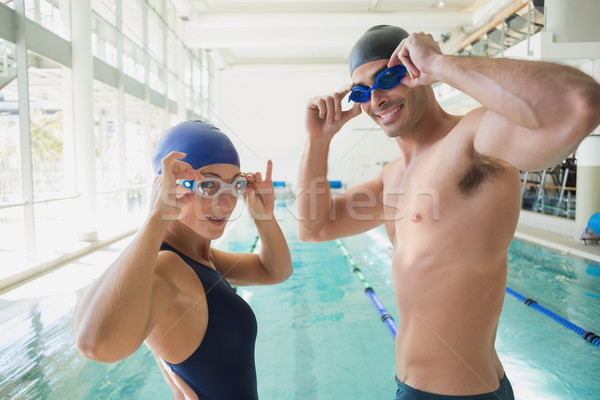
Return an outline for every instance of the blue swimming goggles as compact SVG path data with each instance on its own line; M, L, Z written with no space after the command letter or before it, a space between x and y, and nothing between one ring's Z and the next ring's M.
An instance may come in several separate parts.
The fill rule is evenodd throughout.
M359 85L352 87L348 102L349 101L353 101L359 103L367 102L370 98L370 93L375 89L383 89L385 90L390 89L398 85L406 73L407 69L403 65L398 65L387 69L378 74L375 80L375 84L370 88Z
M188 180L180 179L176 180L176 184L180 184L199 195L206 198L214 198L220 196L223 192L227 191L232 195L236 197L240 196L245 192L247 185L247 179L244 177L235 178L231 183L227 183L218 178L213 178L209 177L201 180Z

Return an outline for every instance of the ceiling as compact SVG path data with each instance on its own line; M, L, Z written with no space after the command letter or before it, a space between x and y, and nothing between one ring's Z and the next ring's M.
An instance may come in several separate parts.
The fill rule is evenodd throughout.
M488 21L497 13L516 0L302 0L172 0L177 9L178 16L183 22L183 39L190 48L203 48L211 50L213 57L221 68L236 65L261 64L319 64L346 63L349 50L358 37L371 26L382 24L396 24L410 31L422 31L430 33L441 43L444 52L449 53L458 42L477 27ZM448 39L443 43L442 34Z

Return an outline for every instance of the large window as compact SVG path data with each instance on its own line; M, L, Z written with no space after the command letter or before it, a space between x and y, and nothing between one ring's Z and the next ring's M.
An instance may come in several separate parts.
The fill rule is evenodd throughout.
M178 62L178 55L177 40L174 34L170 30L167 33L167 57L166 61L168 81L168 97L173 100L177 100L177 94L178 80L177 73L179 65Z
M27 17L43 26L47 29L68 40L70 38L68 25L69 17L66 12L60 9L60 4L64 4L62 2L49 0L25 0L26 14Z
M73 152L71 143L66 143L63 125L65 102L64 89L70 87L70 74L63 74L63 67L30 52L29 57L29 81L31 145L34 185L34 200L46 200L75 193L75 189L72 185L74 181L74 174L73 169L65 173L65 163L72 163ZM67 159L66 154L70 149L71 159Z
M202 51L202 58L201 89L201 100L202 104L201 109L201 114L204 118L211 119L213 111L213 105L211 101L212 97L210 92L214 89L211 84L213 71L212 70L212 63L210 60L206 51Z
M145 83L144 52L142 48L135 44L135 42L127 38L124 38L123 47L123 72L138 81Z
M150 105L150 114L149 112L150 120L149 126L150 130L150 148L152 152L160 137L166 129L170 127L169 115L168 112L161 108L157 107L153 105Z
M73 0L25 0L25 17L64 38L51 38L57 45L56 51L45 54L27 53L27 66L18 77L16 57L18 45L0 39L0 266L0 280L88 246L78 237L107 239L139 225L145 217L152 180L151 151L164 130L186 118L200 117L211 104L210 65L205 52L186 48L177 35L179 21L170 0L92 0L91 38L73 38L91 44L93 57L103 61L94 71L93 91L74 100L73 77L68 58L70 19L69 10L78 4ZM73 132L78 116L73 114L73 101L91 102L93 122L89 132ZM38 28L24 31L25 41L31 50L46 45L49 39L41 37ZM79 152L95 157L95 168L79 162ZM94 149L86 147L78 138L94 134ZM79 177L95 181L95 188L78 187ZM79 208L93 211L94 220L84 221ZM29 112L19 102L19 93L27 93ZM13 2L0 1L14 9ZM17 83L29 85L20 88ZM21 143L30 143L23 149Z
M13 44L0 39L0 175L0 206L21 201L21 182L19 120L18 93L17 80L15 46Z
M7 268L24 254L25 247L24 224L24 216L22 207L15 207L16 204L22 203L21 154L19 127L18 82L16 68L15 45L0 39L0 191L0 240L3 257L0 262L6 268L0 268L0 279L11 273Z
M122 14L123 30L125 37L132 41L137 46L143 48L144 46L143 40L144 36L144 26L142 4L141 0L128 0L126 1L121 1L123 16Z
M69 70L45 58L30 52L28 73L29 79L31 156L32 154L34 207L36 247L39 257L45 259L57 256L73 248L78 242L77 211L77 190L75 182L74 141L65 128L65 118L70 118L70 99L65 93L70 87L71 78Z
M125 95L124 100L125 107L123 115L124 126L119 125L117 90L95 83L96 155L97 187L97 203L99 219L99 230L101 237L108 237L139 225L145 215L148 199L149 183L147 178L150 174L151 165L147 156L145 113L145 102L130 95Z
M119 125L118 102L118 95L116 89L96 81L94 83L94 108L96 159L96 175L97 191L102 192L118 190L122 187L121 177L123 176L120 158L121 151L120 146L120 141L122 133Z
M102 60L113 67L118 67L117 58L117 32L116 28L103 18L95 14L92 19L92 51L94 56Z
M148 46L150 55L155 58L161 63L165 62L164 61L163 28L161 21L154 11L150 10L149 12L148 37Z
M165 73L162 64L157 61L153 58L150 58L149 67L149 87L162 94L166 93L165 92Z
M146 178L151 167L147 152L148 147L146 138L145 109L145 105L143 101L131 96L125 95L125 144L127 164L126 169L127 186L132 187L146 184Z
M189 50L186 49L183 53L183 80L187 83L185 86L185 107L188 111L193 109L194 95L192 75L192 56Z
M116 0L91 0L92 11L110 24L116 27L117 17L116 11L117 7Z

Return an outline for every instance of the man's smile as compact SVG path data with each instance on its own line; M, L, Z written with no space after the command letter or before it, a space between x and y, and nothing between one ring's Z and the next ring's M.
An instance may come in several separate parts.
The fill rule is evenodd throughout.
M375 113L375 114L380 121L380 122L385 123L389 122L394 119L399 112L404 106L404 103L400 103L400 104L390 109L389 109L382 113Z

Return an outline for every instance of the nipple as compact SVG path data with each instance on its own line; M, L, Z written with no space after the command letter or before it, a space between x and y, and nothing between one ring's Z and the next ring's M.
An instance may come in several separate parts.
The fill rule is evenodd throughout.
M412 217L412 221L415 222L420 222L421 218L421 215L417 212L418 213L414 213Z

